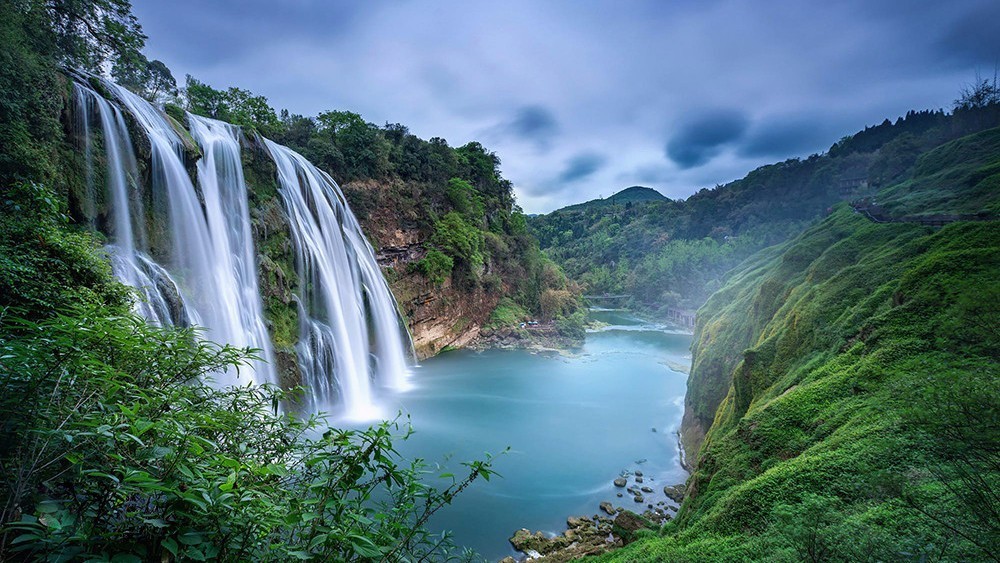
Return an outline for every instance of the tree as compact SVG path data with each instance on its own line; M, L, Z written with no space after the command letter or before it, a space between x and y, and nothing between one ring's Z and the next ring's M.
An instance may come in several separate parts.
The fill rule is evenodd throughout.
M130 0L34 0L28 9L44 9L50 16L52 26L61 54L70 64L96 70L105 62L132 59L142 50L146 39L136 18L131 12Z
M954 102L954 109L957 111L965 110L965 111L985 108L993 105L1000 104L1000 85L998 85L998 77L996 72L992 81L984 78L977 72L975 80L972 84L967 85L960 90L960 95Z
M150 61L140 53L132 53L127 56L116 60L112 68L112 77L121 85L151 101L156 102L162 97L170 97L178 95L176 80L167 66L159 60Z

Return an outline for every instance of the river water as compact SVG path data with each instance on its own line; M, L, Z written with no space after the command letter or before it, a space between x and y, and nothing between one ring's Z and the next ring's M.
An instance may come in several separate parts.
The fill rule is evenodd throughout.
M497 454L509 446L510 451L494 458L494 469L503 476L475 483L430 520L430 529L452 529L455 543L471 548L492 561L515 553L506 539L519 528L561 533L568 515L597 515L602 500L640 512L649 504L665 500L662 487L684 482L687 475L679 463L677 432L681 420L691 335L679 330L649 324L621 312L598 311L591 316L609 325L588 334L583 349L570 356L516 350L454 351L427 360L413 373L414 390L391 396L382 406L388 411L400 410L411 415L415 434L398 445L402 454L444 464L458 476L463 474L460 461L483 458L485 452ZM640 505L611 482L623 472L642 470L646 484L656 491Z

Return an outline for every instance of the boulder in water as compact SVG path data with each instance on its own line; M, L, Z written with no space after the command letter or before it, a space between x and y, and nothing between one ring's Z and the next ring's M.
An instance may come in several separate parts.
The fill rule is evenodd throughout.
M614 516L616 512L613 506L610 502L604 501L599 504L601 510L608 514Z
M665 486L663 490L665 495L672 500L677 503L681 503L683 501L686 491L686 486L683 484L675 486Z
M613 483L617 487L625 487L627 484L627 479L623 477L620 477L615 479Z

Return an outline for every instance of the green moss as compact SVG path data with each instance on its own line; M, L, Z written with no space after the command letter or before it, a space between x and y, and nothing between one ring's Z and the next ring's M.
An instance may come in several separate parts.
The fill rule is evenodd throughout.
M939 230L903 224L877 225L844 208L786 245L753 257L730 275L728 284L699 311L694 368L689 385L688 408L694 415L707 417L711 427L689 485L690 494L667 537L647 539L605 558L610 561L659 560L798 560L807 541L814 541L834 559L855 560L860 544L876 559L893 559L903 552L928 554L929 545L938 546L945 560L981 558L982 553L974 542L941 526L926 513L973 538L997 533L978 528L974 502L954 493L967 485L952 468L956 458L977 468L975 459L946 451L963 445L965 438L943 443L910 421L928 418L966 429L995 444L1000 437L994 419L962 420L962 412L997 412L1000 387L995 355L1000 346L1000 333L982 328L999 320L1000 222L956 223ZM955 386L979 391L948 394ZM982 486L997 490L995 479Z

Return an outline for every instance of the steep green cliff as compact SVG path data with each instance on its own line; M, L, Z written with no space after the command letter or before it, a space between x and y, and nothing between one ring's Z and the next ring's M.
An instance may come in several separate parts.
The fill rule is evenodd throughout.
M657 537L648 537L607 558L620 561L679 560L980 560L993 558L1000 539L995 500L1000 489L1000 272L1000 221L956 221L939 229L912 222L878 223L842 204L828 217L788 243L758 253L735 270L699 312L683 437L696 468L688 484L688 495L677 518ZM949 143L919 158L913 178L877 196L888 217L912 219L921 211L937 213L991 213L1000 194L991 188L1000 177L1000 131L992 130ZM935 202L916 209L910 201Z

